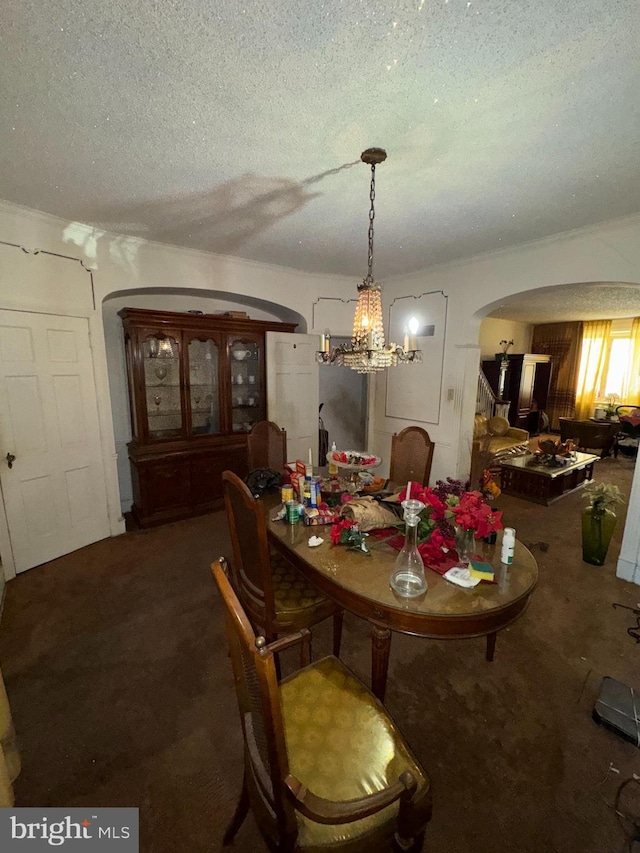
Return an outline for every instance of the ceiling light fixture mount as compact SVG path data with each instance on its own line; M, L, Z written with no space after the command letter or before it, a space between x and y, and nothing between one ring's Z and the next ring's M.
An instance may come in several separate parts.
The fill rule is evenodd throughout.
M420 350L401 347L393 343L386 344L383 321L381 296L382 284L375 282L373 275L373 257L375 181L375 171L376 165L385 161L387 156L386 151L380 148L370 148L361 153L361 160L371 166L370 201L368 236L368 274L358 286L358 299L354 320L351 342L330 349L330 334L322 335L322 347L316 354L317 362L323 364L335 364L348 367L360 373L375 373L402 363L422 363L422 354Z

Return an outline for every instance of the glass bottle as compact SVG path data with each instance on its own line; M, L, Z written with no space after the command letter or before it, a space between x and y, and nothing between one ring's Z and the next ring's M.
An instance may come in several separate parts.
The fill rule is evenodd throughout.
M336 443L334 440L331 447L331 454L329 458L328 470L329 476L333 478L338 476L339 468L337 464L335 463L333 454L337 452Z
M394 570L390 579L390 584L392 588L398 595L409 598L416 597L423 594L427 591L428 585L425 578L423 561L417 546L417 532L420 519L419 514L425 506L423 502L413 499L402 501L406 526L405 542L396 560Z

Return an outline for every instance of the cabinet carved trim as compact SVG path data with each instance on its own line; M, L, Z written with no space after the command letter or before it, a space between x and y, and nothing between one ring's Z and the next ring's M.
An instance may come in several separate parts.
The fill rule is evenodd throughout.
M228 469L243 477L247 472L246 434L256 422L266 419L265 335L267 331L294 332L295 324L132 308L124 308L118 313L123 320L132 436L128 451L132 473L133 495L132 515L139 526L146 527L208 511L222 505L221 471Z

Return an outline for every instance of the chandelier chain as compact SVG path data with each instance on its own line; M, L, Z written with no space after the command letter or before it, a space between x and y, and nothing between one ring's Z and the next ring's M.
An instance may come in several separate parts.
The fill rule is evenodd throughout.
M371 204L369 212L368 243L368 272L366 280L369 284L373 283L373 249L375 208L374 210L375 192L375 164L371 163L371 170L370 199Z

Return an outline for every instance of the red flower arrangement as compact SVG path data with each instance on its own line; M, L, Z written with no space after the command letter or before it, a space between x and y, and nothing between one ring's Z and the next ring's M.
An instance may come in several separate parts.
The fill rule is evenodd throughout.
M445 481L437 481L435 488L412 484L410 497L425 503L425 508L421 513L418 528L418 549L425 563L436 565L442 561L446 552L455 548L455 526L473 531L476 539L487 537L490 533L502 529L501 512L495 510L484 501L482 493L478 491L467 491L467 486L459 481L449 478ZM399 494L400 502L406 499L406 489Z
M331 540L334 545L346 544L348 534L346 532L357 523L351 519L342 518L341 520L333 524L330 531ZM345 536L343 538L343 531L345 532ZM340 541L344 538L344 542Z
M334 545L344 545L353 550L357 550L370 556L370 552L366 540L369 534L361 531L356 521L352 519L343 518L333 524L330 531L331 540Z

